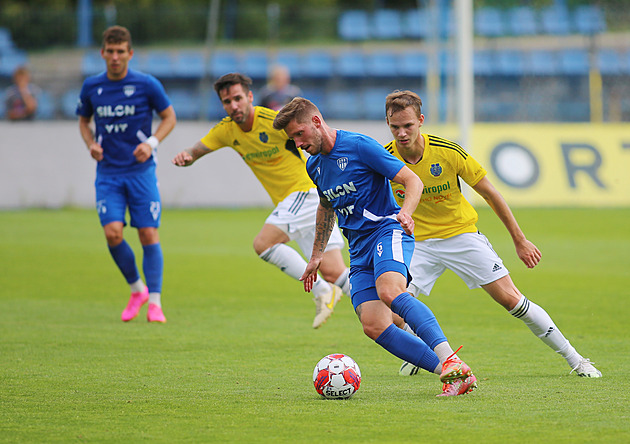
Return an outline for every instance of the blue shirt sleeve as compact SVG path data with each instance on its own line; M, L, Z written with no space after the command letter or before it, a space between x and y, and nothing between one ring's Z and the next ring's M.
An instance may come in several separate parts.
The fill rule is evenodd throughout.
M370 143L364 141L358 145L357 149L363 162L375 171L389 179L392 180L405 164L390 153L380 144L374 141L368 139Z
M148 74L147 79L148 95L151 107L159 113L163 111L171 105L171 102L167 95L163 86L154 76Z

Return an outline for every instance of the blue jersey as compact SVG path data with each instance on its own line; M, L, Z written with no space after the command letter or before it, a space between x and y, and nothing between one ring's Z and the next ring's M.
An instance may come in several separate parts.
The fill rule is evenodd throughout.
M106 72L88 78L84 81L76 111L77 116L94 117L95 125L95 139L103 148L103 159L97 163L97 174L121 174L139 172L155 166L154 155L144 163L138 163L133 155L136 146L151 136L153 111L161 112L167 108L171 103L159 81L153 76L129 69L125 78L117 81L108 80Z
M329 154L318 154L310 157L307 162L307 171L315 184L321 197L329 201L335 210L339 225L348 240L351 259L362 251L364 245L376 230L388 224L396 225L401 229L396 217L401 208L396 202L389 181L403 168L404 163L392 155L373 139L361 134L337 130L334 147Z

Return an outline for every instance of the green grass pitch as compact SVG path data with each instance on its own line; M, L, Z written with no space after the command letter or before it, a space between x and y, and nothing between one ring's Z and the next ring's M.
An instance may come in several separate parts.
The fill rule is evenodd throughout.
M269 211L262 209L226 210L165 210L160 232L165 256L163 303L167 324L147 324L145 307L131 323L122 323L119 318L129 291L108 253L96 213L92 210L0 211L0 442L183 442L400 443L423 442L630 442L630 321L630 209L522 209L514 212L525 232L544 254L539 266L530 271L517 259L509 236L493 213L483 208L479 226L505 261L520 291L546 309L577 350L594 361L605 377L591 380L570 375L568 366L481 290L470 291L452 272L445 273L426 302L434 311L453 347L465 345L459 355L470 364L479 380L479 389L470 395L445 399L435 398L441 387L436 376L425 373L409 378L398 376L399 361L364 336L347 297L341 300L332 318L318 331L311 328L315 305L296 283L256 256L250 244ZM346 353L356 360L364 374L360 390L349 401L322 400L312 386L312 369L321 357L332 352ZM124 230L140 261L141 253L135 229Z

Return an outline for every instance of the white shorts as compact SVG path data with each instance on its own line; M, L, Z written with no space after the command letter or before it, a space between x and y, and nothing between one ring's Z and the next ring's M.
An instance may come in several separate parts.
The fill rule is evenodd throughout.
M416 242L410 268L412 279L408 291L416 297L420 294L429 295L436 281L446 269L450 269L462 279L470 289L478 288L495 281L509 274L500 257L496 254L487 238L482 233L465 233L445 239L429 239Z
M276 207L264 223L273 225L277 227L287 234L290 240L295 240L305 256L310 259L312 252L315 235L316 217L317 210L319 203L319 196L316 189L312 188L307 192L293 192L282 201ZM341 249L345 246L345 242L336 222L332 232L325 251L337 249Z

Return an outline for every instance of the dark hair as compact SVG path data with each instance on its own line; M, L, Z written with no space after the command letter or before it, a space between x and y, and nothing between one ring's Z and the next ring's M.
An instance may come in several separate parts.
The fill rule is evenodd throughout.
M397 90L387 95L385 104L386 116L390 116L396 112L402 111L408 107L412 107L416 113L417 117L420 117L422 113L422 100L416 93L406 90Z
M128 42L128 48L131 49L132 43L131 35L128 29L122 26L115 25L117 26L112 26L106 29L103 33L102 47L104 48L106 44L117 44L121 43Z
M299 123L303 123L310 119L314 115L320 115L319 109L310 100L300 97L296 97L279 111L274 120L273 125L274 129L279 130L285 129L290 122L294 120Z
M220 91L229 88L233 85L237 85L238 84L242 85L243 90L246 94L249 92L253 83L251 79L247 76L239 73L230 73L222 76L214 82L214 88L216 92L220 98Z

